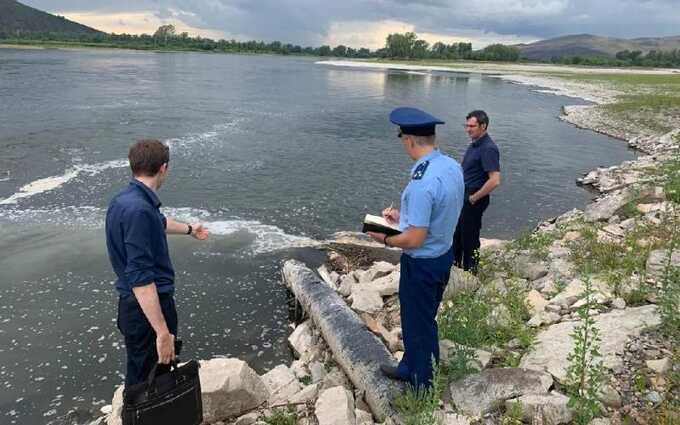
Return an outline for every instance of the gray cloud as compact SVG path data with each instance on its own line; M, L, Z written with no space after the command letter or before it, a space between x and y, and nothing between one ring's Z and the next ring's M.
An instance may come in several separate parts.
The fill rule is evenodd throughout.
M349 21L362 21L369 23L386 20L394 20L413 25L416 31L453 36L481 32L537 38L547 38L566 34L589 33L625 38L673 35L680 33L680 11L675 0L490 0L475 3L467 0L179 0L119 0L115 2L108 0L25 0L28 5L48 10L110 12L151 11L161 18L173 17L193 27L217 30L242 38L271 40L275 39L305 45L319 45L325 38L333 23Z

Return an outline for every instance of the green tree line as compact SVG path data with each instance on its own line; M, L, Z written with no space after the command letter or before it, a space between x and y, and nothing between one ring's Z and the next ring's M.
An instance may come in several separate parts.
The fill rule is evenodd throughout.
M277 41L268 42L260 41L214 40L198 36L192 37L186 32L178 33L173 25L162 25L152 34L130 35L132 34L29 32L0 32L0 40L7 42L57 44L75 44L98 47L111 47L144 50L182 50L245 53L260 53L290 55L302 55L326 57L371 58L405 60L463 60L516 62L522 60L521 52L517 47L500 44L493 44L479 50L473 50L471 43L463 42L448 44L439 41L431 45L426 41L421 39L413 32L388 34L384 47L376 50L365 48L354 48L342 45L333 46L325 45L317 47L303 46ZM617 53L615 57L583 57L579 56L555 57L543 62L580 65L603 66L680 67L680 49L665 51L653 50L645 54L640 51L622 51Z

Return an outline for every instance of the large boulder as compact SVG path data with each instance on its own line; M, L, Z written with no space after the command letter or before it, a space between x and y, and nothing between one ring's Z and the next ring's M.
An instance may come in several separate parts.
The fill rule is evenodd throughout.
M449 299L463 292L475 291L479 288L481 284L478 278L472 274L459 268L454 266L452 267L448 283L445 289L444 295L444 299Z
M315 414L318 421L319 425L356 425L356 420L354 402L354 398L352 393L341 386L338 386L324 390L320 394L315 405Z
M279 365L262 376L262 378L269 391L269 404L273 405L278 403L287 401L292 396L302 390L302 387L292 370L285 365Z
M612 311L595 317L595 325L599 330L600 340L600 351L604 366L616 370L622 366L622 361L620 355L623 351L627 340L632 337L637 337L643 329L660 324L660 318L655 305L649 305L640 307ZM559 382L563 383L566 377L567 359L568 354L573 350L574 344L571 335L576 327L580 322L574 321L572 322L562 322L551 326L537 335L532 350L523 357L520 363L520 367L540 371L546 371L553 375Z
M479 370L484 369L490 362L492 357L492 353L479 349L475 349L458 344L453 341L445 339L441 339L439 342L440 354L440 361L446 364L449 360L453 359L457 351L464 350L470 351L474 355L474 359L471 359L467 366Z
M537 261L531 257L526 255L520 255L514 260L513 267L514 271L521 277L530 281L536 280L548 274L548 269L547 265L541 262Z
M199 376L201 382L203 406L203 414L205 422L212 422L224 417L237 417L247 411L263 404L269 397L269 391L265 384L255 371L249 367L247 363L241 360L232 358L226 359L219 358L200 362Z
M493 410L506 400L529 394L544 394L552 387L553 379L548 373L518 368L497 368L485 370L477 374L470 375L465 378L452 383L449 388L452 401L462 413L474 416L480 416Z
M369 285L374 289L382 296L390 296L395 294L399 292L400 273L398 270L386 275L382 276L371 282Z
M367 269L361 277L361 283L369 283L377 279L381 278L390 274L396 270L398 270L398 267L388 262L384 261L378 261L373 264L369 269Z
M506 401L506 408L510 407L515 403L520 404L524 423L533 423L547 425L553 425L566 424L571 422L573 415L572 411L567 405L569 401L569 397L553 391L551 394L532 394L524 395L516 399Z
M381 310L383 306L383 301L379 291L369 285L355 285L352 290L352 303L351 308L358 312L375 313Z
M628 188L623 190L609 194L600 199L596 202L589 204L585 209L584 214L585 220L591 222L602 221L606 221L627 204L635 199L636 195L634 191Z
M671 267L680 267L680 249L675 249L671 255L669 250L655 250L650 253L646 265L647 275L656 279L661 279L665 272L666 266L670 264Z

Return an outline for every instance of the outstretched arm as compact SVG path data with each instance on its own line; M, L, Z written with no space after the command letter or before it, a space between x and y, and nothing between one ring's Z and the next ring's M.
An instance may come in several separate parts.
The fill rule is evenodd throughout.
M166 234L188 234L189 228L189 224L179 222L171 218L167 218L166 227ZM199 240L205 240L208 238L209 234L208 230L200 223L191 224L191 236Z

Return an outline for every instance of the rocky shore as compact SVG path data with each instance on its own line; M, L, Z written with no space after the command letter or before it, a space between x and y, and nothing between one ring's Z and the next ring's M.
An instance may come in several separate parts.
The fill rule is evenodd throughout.
M582 211L574 210L540 224L535 231L512 241L484 241L481 270L478 278L453 268L440 313L441 363L448 369L440 398L430 417L443 424L506 424L535 423L548 425L574 423L577 413L569 401L571 355L577 342L574 336L586 313L599 333L598 350L603 372L597 394L597 417L589 423L596 425L647 423L670 398L678 398L678 384L671 376L680 372L672 341L660 331L663 307L660 293L665 289L668 268L680 267L680 249L674 227L680 220L679 194L671 193L660 169L680 156L680 123L673 121L674 130L660 134L640 133L631 122L615 122L596 105L611 102L621 93L608 87L531 75L509 75L501 78L596 102L594 106L565 106L562 119L578 126L614 136L640 152L638 159L615 166L594 170L577 180L600 195ZM306 314L288 338L296 359L291 365L281 365L260 376L240 359L216 359L201 361L204 418L207 424L269 424L370 425L376 423L432 423L405 418L409 410L398 400L404 388L380 380L377 359L399 360L403 354L398 299L399 253L349 233L324 246L328 261L317 270L308 270L304 264L287 262L282 272L284 282L297 297ZM105 415L90 424L119 424L123 389L119 386ZM670 414L667 424L680 423L676 410Z

